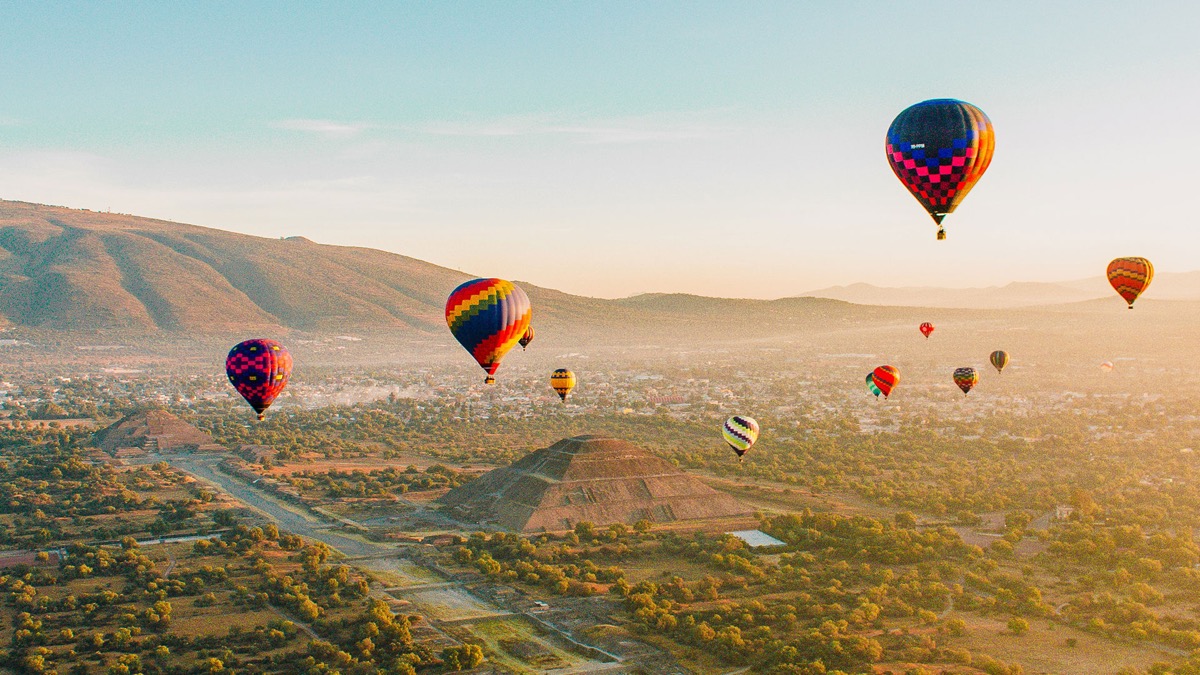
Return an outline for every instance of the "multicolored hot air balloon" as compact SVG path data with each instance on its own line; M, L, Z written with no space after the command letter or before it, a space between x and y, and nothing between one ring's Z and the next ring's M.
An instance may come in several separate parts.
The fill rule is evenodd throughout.
M935 326L931 323L925 322L919 325L919 330L923 335L927 340L931 334L935 330Z
M953 373L953 382L962 390L965 396L977 384L979 377L975 369L971 367L962 367L956 369Z
M1009 356L1007 352L1002 350L996 350L990 356L990 362L996 369L1000 374L1009 362Z
M519 341L529 327L531 316L531 304L525 292L511 282L501 279L487 278L471 280L460 285L449 295L445 310L447 322L453 335L487 373L484 383L491 384L495 381L494 375L502 359Z
M576 378L573 372L565 368L561 368L556 370L551 374L550 381L551 387L557 392L563 402L567 396L576 384Z
M899 384L900 378L897 369L890 365L884 365L876 368L872 373L872 379L875 385L880 391L886 400L895 386Z
M753 418L742 416L733 416L725 422L722 429L724 438L737 455L740 461L755 443L758 438L760 431L758 423Z
M235 345L228 354L226 361L226 371L230 382L238 392L256 412L260 421L265 418L265 411L285 388L292 370L293 361L288 350L276 341L268 339L250 339Z
M1107 373L1112 371L1115 367L1115 364L1111 361L1106 361L1102 363L1101 362L1100 367L1102 371Z
M1108 280L1117 293L1128 303L1128 308L1132 309L1135 301L1150 284L1154 275L1154 269L1152 264L1148 259L1140 257L1123 257L1112 260L1107 269Z
M535 335L533 326L529 326L518 342L524 351L533 340Z
M887 133L886 146L887 159L896 176L922 205L938 225L937 240L946 238L942 222L946 215L953 212L985 172L992 159L995 143L992 123L980 109L968 103L952 99L935 99L918 103L901 112L892 123Z
M868 389L875 397L879 397L882 393L878 386L877 387L874 381L873 373L868 373L866 376L866 384Z

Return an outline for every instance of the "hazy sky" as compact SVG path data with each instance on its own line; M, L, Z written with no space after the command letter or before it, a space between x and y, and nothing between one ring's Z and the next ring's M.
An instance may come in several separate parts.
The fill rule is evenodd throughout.
M778 297L842 283L966 286L1096 276L1113 256L1143 254L1167 271L1196 270L1200 75L1200 4L1189 2L548 2L250 2L53 3L0 1L0 198L153 216L267 236L302 235L321 242L382 248L481 275L507 277L588 295L621 296L646 291L679 291L728 296ZM932 220L894 177L883 156L883 135L894 116L912 103L935 97L958 97L980 106L995 123L997 146L993 166L947 223L948 241L936 242Z

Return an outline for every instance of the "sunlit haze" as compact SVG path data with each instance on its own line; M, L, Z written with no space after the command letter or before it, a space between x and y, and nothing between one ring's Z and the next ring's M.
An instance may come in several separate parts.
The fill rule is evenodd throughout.
M301 235L319 242L380 248L480 275L507 277L579 294L614 298L652 290L773 299L836 284L972 286L1099 276L1113 256L1147 256L1163 271L1192 271L1199 242L1191 196L1196 177L1200 5L1182 2L830 3L119 3L8 3L0 30L0 198L156 217L271 237ZM883 135L894 116L913 102L940 97L960 98L983 108L995 124L997 147L990 171L947 223L948 241L936 242L932 221L892 174L883 156Z

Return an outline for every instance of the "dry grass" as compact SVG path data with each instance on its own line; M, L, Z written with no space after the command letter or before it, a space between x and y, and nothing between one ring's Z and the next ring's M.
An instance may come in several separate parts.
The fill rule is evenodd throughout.
M1144 670L1154 662L1178 663L1182 658L1177 654L1149 643L1138 644L1118 642L1098 637L1071 627L1040 620L1030 621L1030 632L1019 637L1007 631L1005 619L978 616L964 613L954 613L967 622L967 634L961 637L944 637L946 645L967 649L974 653L984 653L1006 662L1020 664L1027 673L1057 673L1063 675L1090 675L1111 674L1126 666ZM1078 642L1075 647L1067 647L1067 638L1072 638Z

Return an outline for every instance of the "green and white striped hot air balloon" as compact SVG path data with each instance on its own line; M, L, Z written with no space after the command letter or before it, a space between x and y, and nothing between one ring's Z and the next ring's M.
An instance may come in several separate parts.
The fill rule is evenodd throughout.
M758 438L760 430L758 423L753 418L742 416L733 416L725 422L722 429L724 438L737 455L740 461L755 443Z

